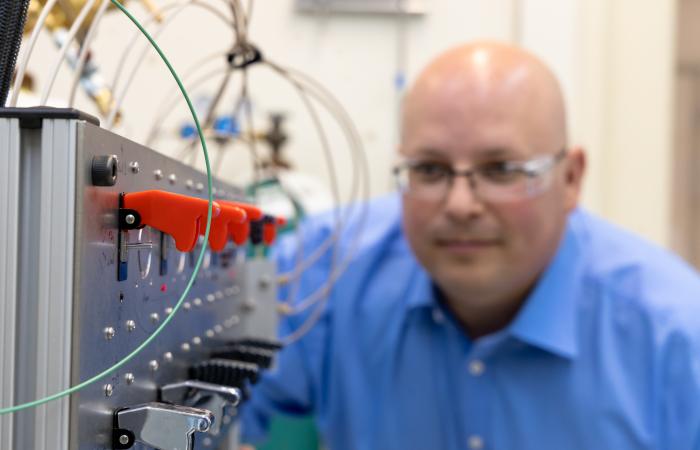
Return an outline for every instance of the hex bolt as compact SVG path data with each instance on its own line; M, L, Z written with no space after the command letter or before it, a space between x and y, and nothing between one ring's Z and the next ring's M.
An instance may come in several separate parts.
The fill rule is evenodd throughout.
M134 383L135 379L133 373L126 373L124 377L127 384L130 385Z
M106 340L111 340L115 336L116 332L114 328L112 327L107 327L105 328L104 328L103 332Z
M108 384L104 385L104 392L106 397L111 397L113 393L113 387L111 384Z
M149 361L149 369L153 372L157 371L159 367L159 365L158 361L154 360L150 360L152 361Z
M129 167L130 167L132 173L136 174L139 173L140 169L140 165L139 165L138 161L133 161L129 163Z
M101 155L99 156L94 156L92 160L91 169L92 184L96 186L112 186L116 184L118 172L118 159L116 155Z
M156 169L154 172L154 176L156 180L161 180L163 177L163 173L160 169Z
M135 330L136 326L136 322L133 320L127 320L125 324L126 326L127 331L131 332Z
M120 435L119 439L119 443L122 445L127 445L129 442L129 437L126 435Z
M136 219L134 215L132 214L127 214L124 219L125 221L128 225L132 225L135 223Z

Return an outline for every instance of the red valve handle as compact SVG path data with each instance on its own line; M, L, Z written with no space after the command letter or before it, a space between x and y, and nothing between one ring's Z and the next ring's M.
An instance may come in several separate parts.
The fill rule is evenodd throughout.
M223 250L228 239L230 226L238 226L246 222L247 214L245 210L226 202L216 201L221 207L221 214L212 221L209 237L209 243L212 250L216 252ZM199 231L204 235L205 228Z
M123 207L137 211L141 217L141 223L152 227L172 236L175 240L176 248L182 252L188 252L194 249L199 235L205 232L208 209L208 200L157 190L146 191L123 194ZM221 208L217 202L213 202L212 209L212 225L215 218L219 216Z
M228 232L236 245L244 245L249 238L250 230L250 221L259 220L263 215L262 210L255 206L249 204L229 201L219 201L221 204L230 205L243 209L247 215L247 219L242 223L229 223Z

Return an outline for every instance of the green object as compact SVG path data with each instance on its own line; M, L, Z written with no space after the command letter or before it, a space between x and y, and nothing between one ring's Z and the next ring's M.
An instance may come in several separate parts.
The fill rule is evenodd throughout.
M26 403L0 409L0 415L8 414L38 406L75 393L113 373L135 357L153 341L171 321L179 309L190 290L198 273L208 245L203 245L192 274L184 291L173 309L173 313L168 315L158 328L138 347L117 363L100 373L74 386L54 394ZM175 79L186 101L198 130L203 150L206 167L208 191L208 209L204 241L208 242L212 216L213 197L212 192L212 180L207 148L203 133L196 113L189 97L179 77L162 51L150 35L128 10L124 8L118 0L111 0L113 4L125 14L138 28L146 37L158 53Z
M279 415L272 420L270 431L270 437L266 444L257 447L257 450L320 450L320 443L313 418L310 416L300 418L296 417Z

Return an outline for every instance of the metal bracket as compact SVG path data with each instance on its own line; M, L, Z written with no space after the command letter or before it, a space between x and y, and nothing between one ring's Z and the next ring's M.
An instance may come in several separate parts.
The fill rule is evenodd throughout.
M209 410L153 402L123 409L115 413L115 429L113 435L113 449L129 449L137 442L163 450L193 450L194 444L194 432L207 432L215 421L213 415Z
M188 406L210 410L214 415L215 419L210 431L214 435L220 434L222 419L225 413L225 408L230 406L233 407L237 406L241 399L242 395L240 389L194 380L186 381L166 385L161 388L161 399L166 402L175 403L184 403Z

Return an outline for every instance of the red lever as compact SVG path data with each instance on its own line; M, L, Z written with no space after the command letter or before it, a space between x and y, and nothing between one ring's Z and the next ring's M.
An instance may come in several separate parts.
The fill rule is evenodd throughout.
M267 245L271 245L276 238L277 232L277 227L286 225L287 221L285 218L279 217L270 217L270 220L266 220L263 225L263 242Z
M244 210L247 215L247 220L241 223L229 223L228 231L236 245L241 245L245 244L249 237L250 231L250 221L259 220L263 215L262 210L255 206L249 204L229 201L220 201L220 203L237 207Z
M228 237L230 226L238 226L246 222L247 215L245 210L226 202L216 201L221 207L221 215L212 220L209 237L209 243L212 250L217 252L223 250L226 244ZM205 222L200 230L202 235L205 231Z
M170 235L174 238L177 249L182 252L188 252L194 249L198 237L205 228L208 209L208 200L157 190L137 192L123 194L123 207L137 211L141 217L141 223L152 227ZM220 205L215 201L212 206L212 218L217 217L221 211Z

